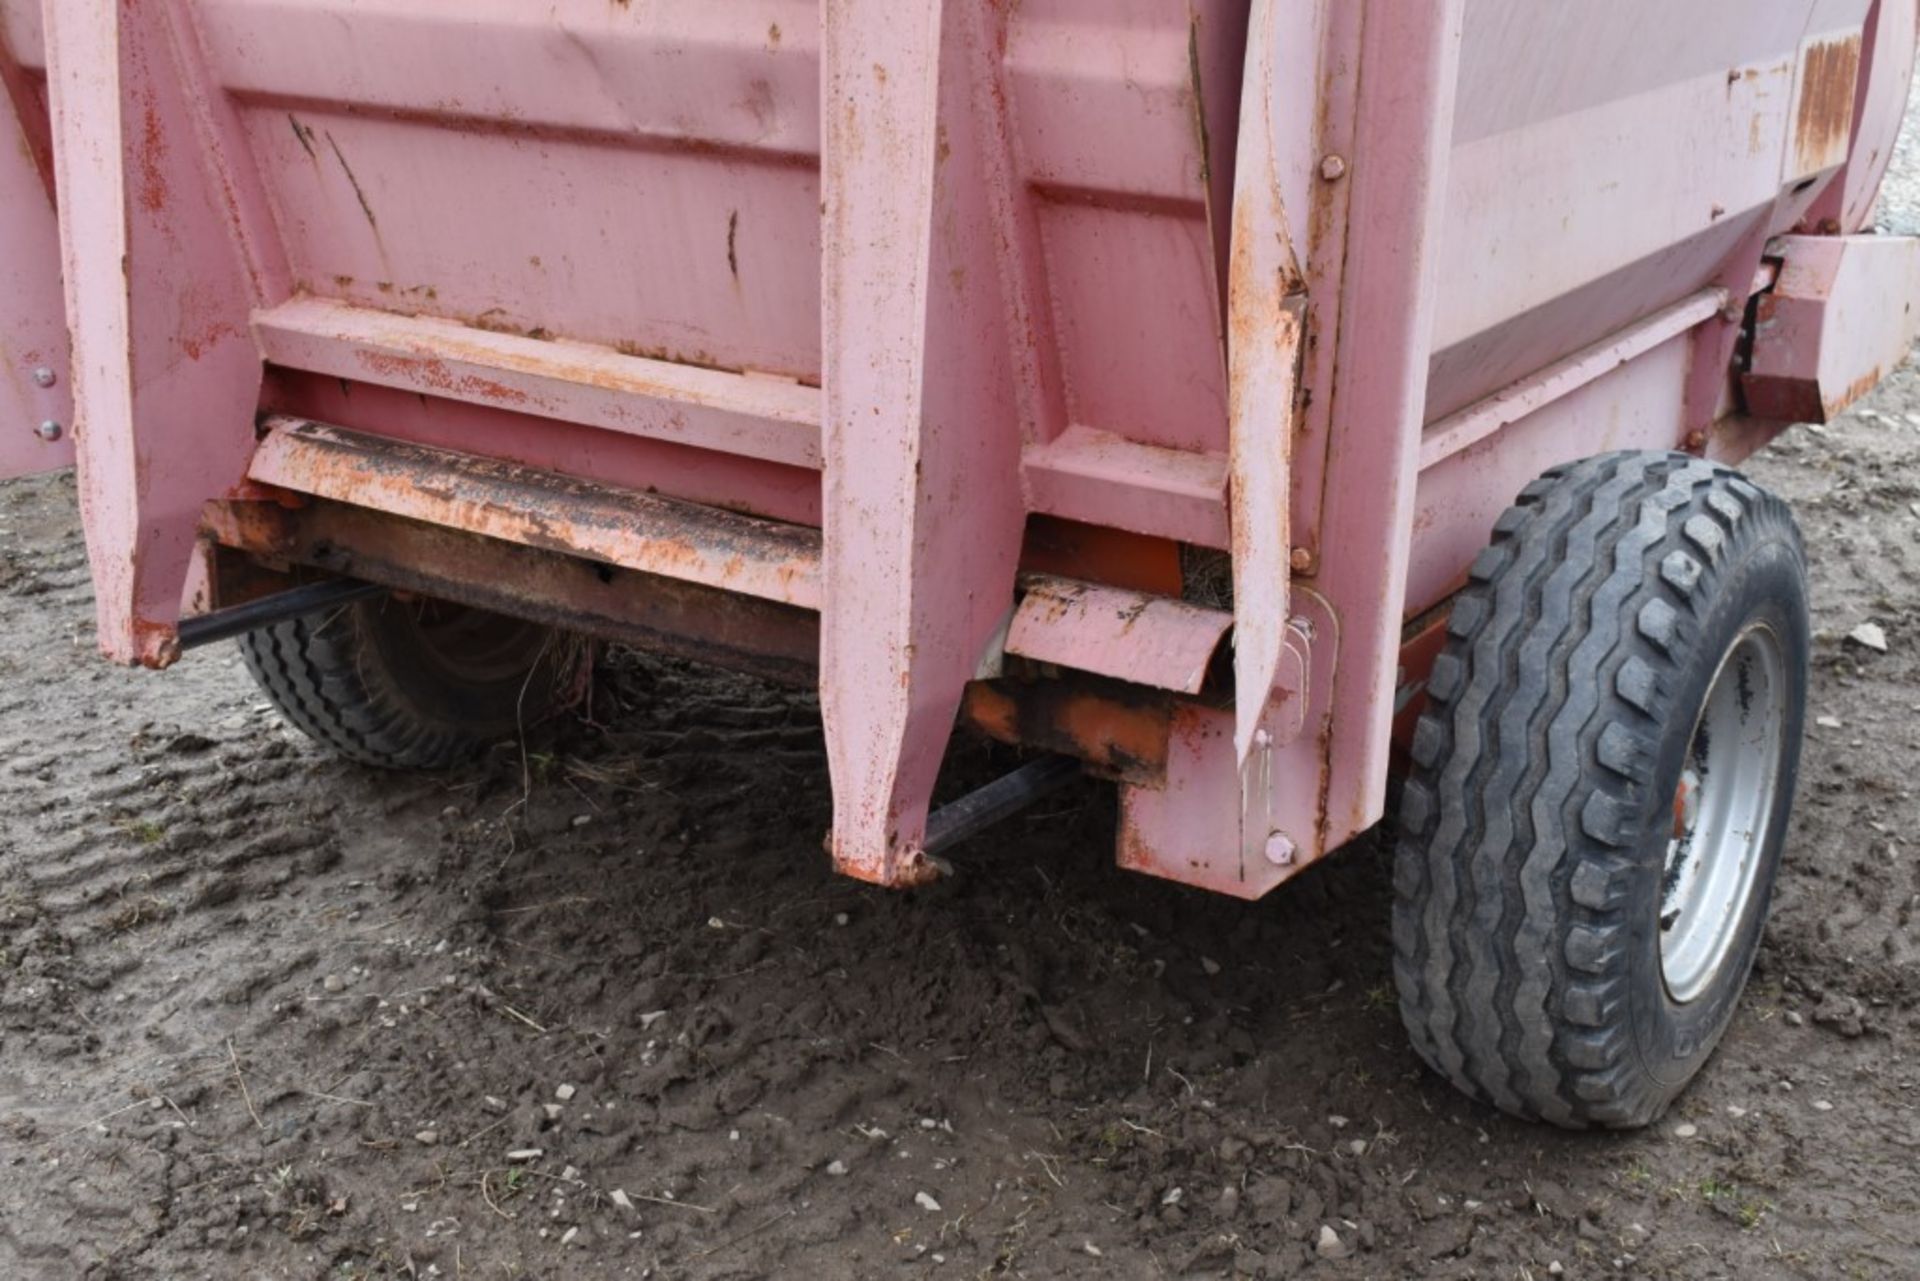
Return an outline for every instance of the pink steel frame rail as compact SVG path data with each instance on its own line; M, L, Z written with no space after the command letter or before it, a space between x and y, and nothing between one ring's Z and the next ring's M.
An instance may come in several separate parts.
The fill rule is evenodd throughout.
M104 650L119 661L168 665L207 502L329 499L820 610L820 678L835 796L832 850L842 871L893 886L924 881L927 801L965 690L1017 657L1177 694L1164 775L1123 784L1122 863L1245 898L1264 894L1380 817L1394 714L1419 687L1400 659L1405 620L1442 605L1511 494L1546 465L1608 447L1685 447L1736 457L1780 425L1741 418L1735 351L1749 337L1760 391L1832 413L1913 333L1874 281L1914 269L1912 243L1843 236L1866 227L1913 66L1915 0L1698 0L1673 40L1669 0L1566 9L1525 0L776 0L520 3L516 0L68 0L37 7L0 3L17 124L30 133L46 67L87 524ZM1230 555L1231 609L1019 576L1029 516L1042 514ZM34 233L31 173L0 169L8 225ZM1233 706L1191 699L1230 634ZM1748 297L1777 278L1799 291L1750 318Z

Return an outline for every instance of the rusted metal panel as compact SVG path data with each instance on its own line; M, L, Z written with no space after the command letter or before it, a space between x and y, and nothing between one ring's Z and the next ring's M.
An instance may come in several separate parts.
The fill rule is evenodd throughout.
M1009 628L1005 648L1008 654L1149 687L1194 695L1206 685L1214 658L1233 623L1232 615L1175 600L1066 580L1041 578L1031 580Z
M1081 580L1159 596L1181 596L1185 586L1180 545L1172 541L1035 514L1029 517L1021 568L1027 572Z
M607 347L559 339L539 340L426 317L411 317L318 299L300 298L256 314L252 323L265 359L276 365L472 403L502 407L555 420L669 441L735 456L818 470L820 392L789 380L707 369L627 355Z
M1853 136L1857 85L1861 69L1863 34L1859 29L1809 41L1801 51L1799 72L1795 80L1792 135L1793 175L1817 174L1845 163Z
M525 546L342 503L320 500L295 509L261 501L212 504L204 518L208 535L221 546L247 554L220 559L218 603L224 606L271 589L250 566L263 561L279 565L284 573L303 566L546 623L550 625L796 685L811 685L817 673L819 619L814 612L704 585L613 567L560 552Z
M817 532L460 453L417 446L299 420L271 419L249 471L252 481L295 493L330 499L524 545L574 554L609 564L815 610L821 603L820 541Z
M961 713L963 722L1000 742L1075 757L1101 776L1139 785L1158 785L1165 777L1175 702L1164 693L1097 679L1023 681L1010 678L969 684Z
M1743 381L1749 412L1759 417L1791 422L1828 422L1873 388L1905 359L1920 325L1920 241L1895 237L1795 237L1784 238L1774 247L1783 262L1775 288L1759 300L1750 369Z
M1823 234L1849 234L1872 230L1878 197L1907 114L1907 95L1896 90L1912 82L1916 60L1916 39L1920 37L1920 0L1876 0L1864 35L1850 149L1844 171L1805 212L1799 231Z

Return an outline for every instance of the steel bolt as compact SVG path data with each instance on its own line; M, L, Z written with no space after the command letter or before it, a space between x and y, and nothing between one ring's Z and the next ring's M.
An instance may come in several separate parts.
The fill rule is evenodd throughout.
M1290 556L1290 566L1293 572L1299 574L1311 574L1314 570L1316 561L1313 551L1306 547L1297 547L1292 549Z
M34 368L32 375L34 383L41 388L50 388L55 385L57 378L54 370L48 367L42 366Z
M1344 177L1348 170L1347 162L1340 155L1329 155L1322 162L1320 169L1323 179L1330 182L1337 181Z
M56 442L62 437L64 430L62 423L52 420L47 420L42 422L36 430L36 434L45 442Z
M1294 842L1282 832L1274 832L1269 838L1265 849L1266 857L1275 866L1284 868L1292 866L1295 860L1297 848Z

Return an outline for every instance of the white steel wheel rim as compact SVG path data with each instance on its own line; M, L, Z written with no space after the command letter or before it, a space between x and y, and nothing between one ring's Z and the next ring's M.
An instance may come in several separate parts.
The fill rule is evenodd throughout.
M1734 948L1759 872L1779 784L1787 697L1786 665L1780 640L1770 627L1755 623L1738 636L1723 657L1696 722L1673 800L1673 827L1667 843L1659 901L1660 960L1670 999L1682 1005L1696 999L1711 985Z

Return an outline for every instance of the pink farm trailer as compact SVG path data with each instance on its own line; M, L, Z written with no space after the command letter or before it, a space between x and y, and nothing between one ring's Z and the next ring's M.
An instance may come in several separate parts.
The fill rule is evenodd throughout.
M549 0L5 0L0 9L12 144L4 147L6 470L77 464L105 653L163 669L187 646L230 635L290 721L353 759L403 768L444 765L499 737L565 673L559 634L593 634L819 685L834 788L831 857L845 874L903 888L940 875L944 848L1082 770L1119 786L1121 865L1245 899L1265 895L1382 818L1396 740L1407 756L1393 925L1400 1004L1419 1054L1459 1087L1511 1113L1571 1126L1645 1124L1695 1075L1727 1023L1756 949L1794 788L1809 661L1806 564L1789 511L1730 467L1789 423L1835 416L1906 356L1920 251L1870 228L1914 69L1916 0ZM931 814L935 775L957 726L1035 749L1032 765Z

